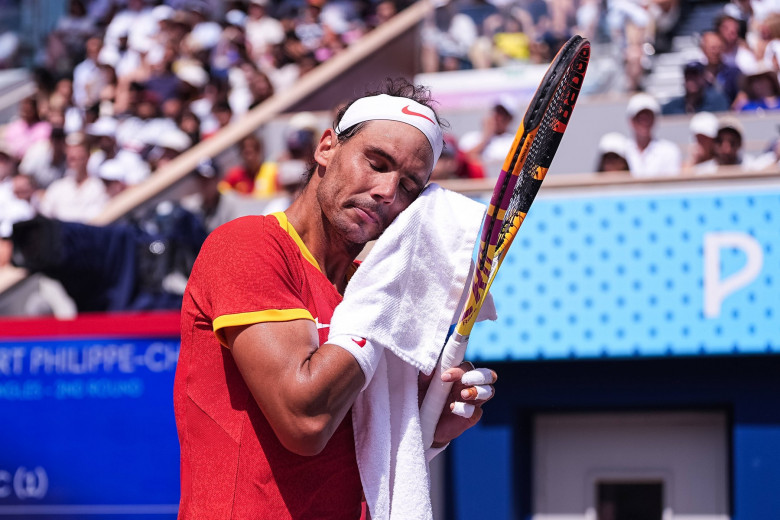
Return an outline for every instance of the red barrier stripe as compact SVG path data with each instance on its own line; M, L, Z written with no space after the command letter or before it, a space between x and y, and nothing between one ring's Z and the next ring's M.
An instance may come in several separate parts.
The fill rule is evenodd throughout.
M16 338L42 338L49 339L56 337L146 337L164 336L168 337L180 335L180 311L161 311L155 312L121 313L92 313L80 314L75 320L60 320L53 318L22 318L0 319L0 342Z

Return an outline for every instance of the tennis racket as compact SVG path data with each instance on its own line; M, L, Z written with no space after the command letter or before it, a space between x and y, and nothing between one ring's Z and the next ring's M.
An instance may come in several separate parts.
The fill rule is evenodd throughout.
M482 227L480 243L472 276L465 289L470 293L453 332L448 339L421 407L421 422L424 446L429 448L433 444L434 431L453 384L441 382L441 374L449 368L458 366L464 358L469 336L485 297L512 242L524 220L548 170L566 129L579 94L590 57L590 42L583 37L574 36L562 47L549 67L527 109L499 175Z

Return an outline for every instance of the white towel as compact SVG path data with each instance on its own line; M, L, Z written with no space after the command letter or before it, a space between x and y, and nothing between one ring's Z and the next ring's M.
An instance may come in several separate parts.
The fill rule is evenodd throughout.
M330 336L342 338L353 336L366 339L370 348L357 348L352 341L335 341L351 351L361 364L368 380L365 389L358 397L353 408L353 420L357 458L364 490L372 520L408 520L432 518L429 475L421 433L418 397L418 370L430 375L434 369L454 317L463 303L461 297L472 263L473 251L486 206L432 183L411 206L399 215L378 240L349 283L342 302L335 310L331 321ZM480 318L496 319L492 299L485 302Z

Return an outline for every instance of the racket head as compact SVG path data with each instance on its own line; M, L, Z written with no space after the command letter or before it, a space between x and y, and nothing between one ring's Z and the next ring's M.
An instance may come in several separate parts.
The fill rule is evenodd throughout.
M509 248L525 218L557 151L579 96L590 56L590 41L576 34L559 51L546 72L529 105L519 126L496 183L482 227L480 243L476 258L476 264L469 288L470 294L455 329L462 336L469 336L486 295Z

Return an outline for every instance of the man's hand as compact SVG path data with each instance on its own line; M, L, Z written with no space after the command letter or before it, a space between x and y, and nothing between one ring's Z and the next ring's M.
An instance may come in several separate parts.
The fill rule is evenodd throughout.
M453 381L452 388L445 407L437 424L432 447L437 448L444 446L478 422L482 415L482 405L495 395L493 385L497 379L496 373L488 369L481 369L475 370L472 364L464 361L459 367L449 369L442 374L442 381ZM421 376L421 386L427 387L429 377Z

